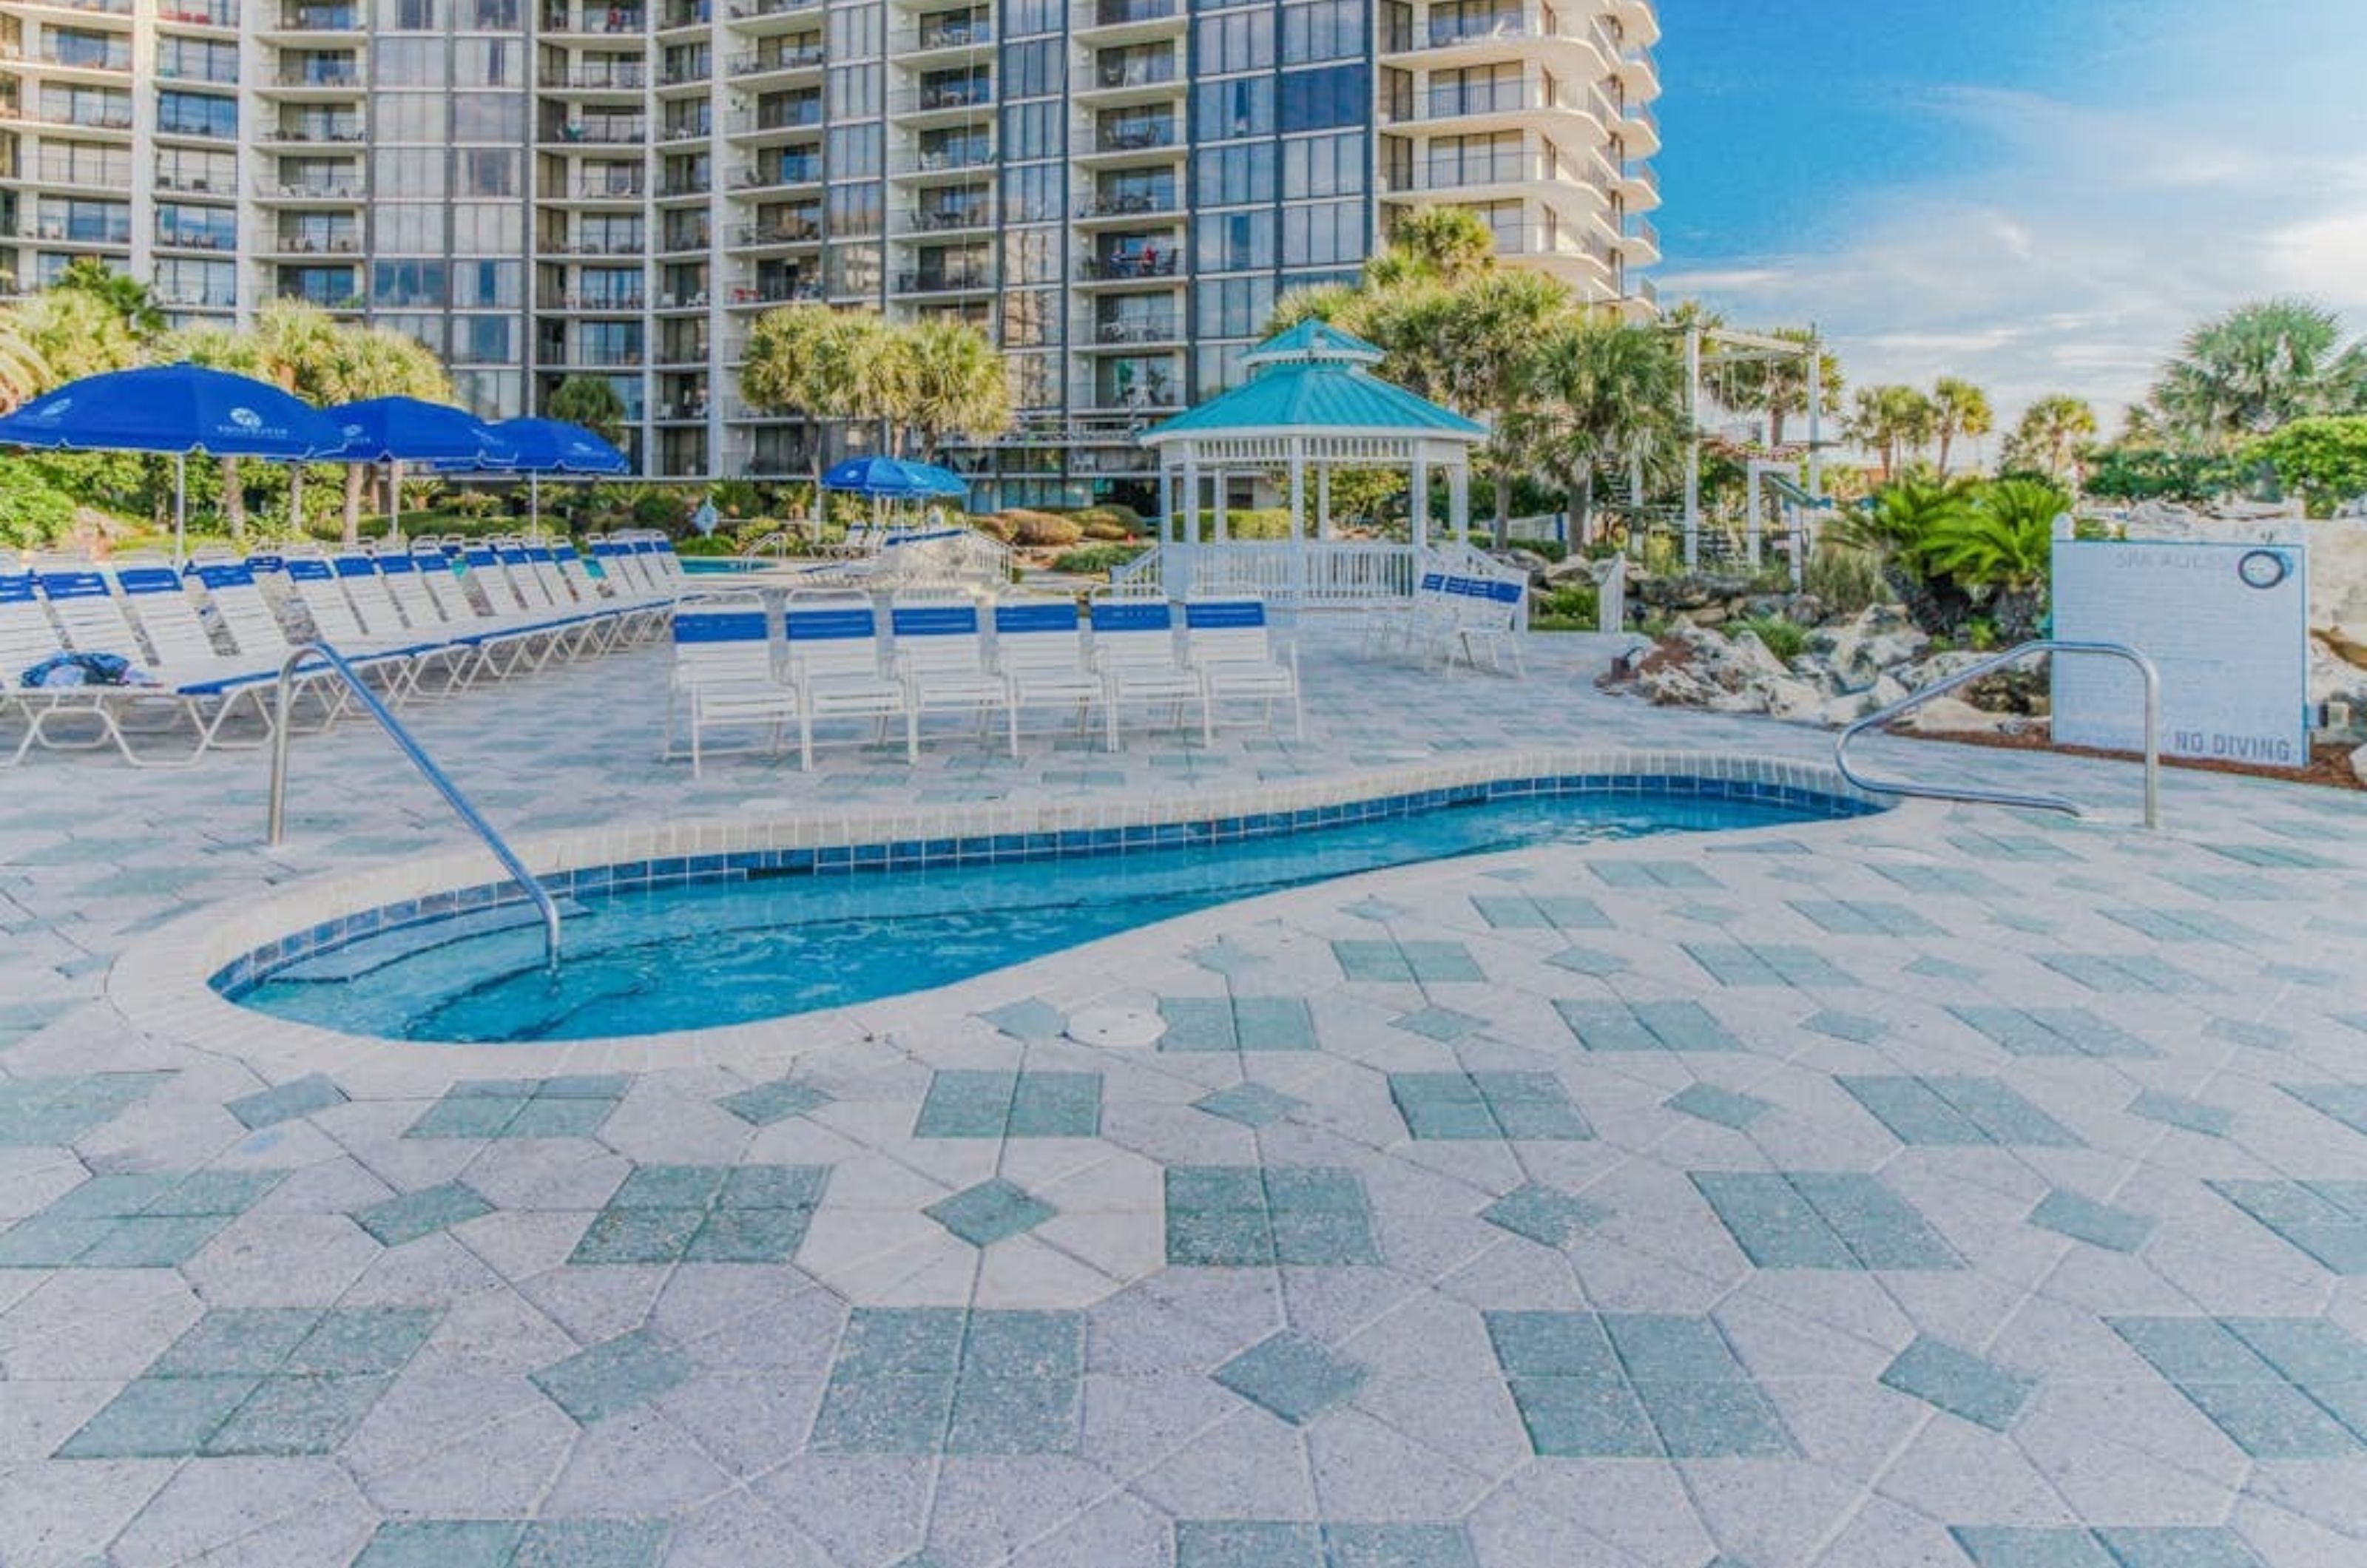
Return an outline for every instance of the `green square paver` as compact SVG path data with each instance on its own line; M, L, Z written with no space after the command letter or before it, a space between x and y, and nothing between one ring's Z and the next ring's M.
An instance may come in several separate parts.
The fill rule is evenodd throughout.
M254 1395L208 1438L200 1452L210 1458L236 1455L282 1457L328 1454L334 1451L359 1424L393 1380L387 1376L278 1376L265 1379Z
M809 1443L814 1452L1006 1455L1074 1451L1081 1420L1084 1342L1083 1315L1076 1313L973 1312L948 1309L855 1309L841 1344Z
M975 1375L968 1366L956 1383L943 1448L949 1457L1009 1456L1072 1452L1076 1448L1082 1419L1082 1382L1072 1374L1050 1372L1025 1376Z
M1294 997L1230 997L1223 998L1162 998L1159 1008L1167 1027L1157 1047L1162 1052L1266 1051L1313 1051L1319 1046L1311 1015L1305 999Z
M138 1101L172 1074L165 1072L126 1072L24 1078L0 1082L0 1146L68 1145Z
M1335 940L1331 946L1345 977L1352 982L1485 983L1486 976L1463 943L1433 941L1388 942Z
M2367 1275L2367 1182L2327 1180L2304 1181L2226 1179L2206 1181L2205 1185L2289 1244L2339 1276Z
M1175 1526L1175 1568L1329 1568L1319 1528L1312 1523L1247 1520L1177 1520Z
M1770 1457L1795 1451L1780 1418L1708 1320L1661 1314L1603 1314L1558 1312L1490 1312L1484 1314L1492 1347L1536 1454L1555 1458L1660 1458Z
M810 1113L832 1100L824 1090L787 1078L760 1084L722 1098L717 1102L744 1122L762 1127Z
M143 1376L161 1377L246 1374L261 1375L277 1371L323 1320L321 1309L217 1309L206 1313L150 1364Z
M2367 1085L2335 1083L2282 1083L2278 1086L2286 1094L2355 1132L2367 1135Z
M665 1209L609 1207L597 1214L568 1258L571 1266L670 1264L680 1260L707 1219L708 1210L693 1207Z
M252 1396L265 1380L255 1375L136 1378L86 1422L56 1452L60 1459L187 1458L202 1452L209 1438Z
M1218 1367L1213 1375L1216 1382L1294 1426L1304 1426L1356 1394L1369 1375L1366 1368L1338 1354L1319 1340L1289 1330L1268 1337Z
M1963 1262L1911 1206L1870 1175L1847 1172L1695 1172L1690 1178L1750 1261L1757 1267L1777 1269L1949 1269L1963 1268Z
M1262 1084L1245 1083L1211 1093L1194 1102L1195 1110L1252 1128L1262 1128L1282 1120L1305 1102Z
M1166 1247L1169 1263L1179 1266L1240 1267L1267 1265L1336 1266L1379 1263L1380 1258L1363 1183L1349 1170L1328 1168L1172 1167L1165 1173Z
M1012 1137L1097 1137L1100 1131L1104 1081L1102 1074L1077 1072L1021 1072L1011 1103L1006 1134Z
M2348 1458L2367 1450L2367 1405L2355 1396L2362 1369L2367 1369L2367 1348L2338 1328L2313 1319L2215 1319L2204 1317L2110 1317L2105 1322L2134 1349L2247 1455L2262 1460Z
M777 1264L788 1261L804 1240L813 1212L826 1190L832 1168L796 1166L701 1167L655 1166L640 1168L620 1187L581 1239L568 1260L574 1265L660 1265L684 1261L743 1264Z
M1837 1076L1835 1081L1905 1145L1924 1146L2017 1145L2080 1147L2082 1140L1998 1078L1961 1076Z
M812 1211L807 1208L750 1209L718 1208L708 1213L701 1226L682 1252L685 1261L743 1264L782 1264L790 1261L804 1241L811 1222Z
M667 1521L651 1519L591 1518L562 1520L538 1520L527 1526L508 1568L655 1568L662 1560L670 1530Z
M397 1247L494 1212L492 1204L467 1184L454 1181L394 1197L353 1212L352 1217L367 1233L386 1247Z
M1390 1093L1410 1136L1416 1139L1494 1139L1578 1140L1592 1138L1592 1128L1569 1102L1564 1086L1552 1074L1512 1072L1390 1074Z
M963 1241L981 1248L1035 1228L1056 1214L1059 1211L1005 1179L993 1178L925 1207L923 1212Z
M1391 1020L1393 1027L1444 1043L1451 1043L1489 1026L1487 1020L1444 1007L1429 1005Z
M246 1127L255 1129L298 1118L345 1102L348 1097L325 1076L313 1075L227 1102L224 1108Z
M2063 1189L2052 1190L2029 1213L2030 1223L2080 1241L2119 1252L2136 1252L2158 1225L2154 1218L2099 1201Z
M1675 860L1599 861L1589 867L1600 881L1612 887L1654 887L1689 889L1710 889L1724 886L1706 870L1688 861Z
M1960 1417L1997 1431L2008 1431L2018 1418L2036 1387L2036 1380L2011 1371L1970 1352L1927 1337L1919 1337L1889 1364L1879 1379L1884 1384Z
M2088 989L2109 995L2176 995L2222 992L2224 987L2151 954L2079 953L2043 952L2035 954L2039 963Z
M579 1425L586 1425L641 1404L684 1382L692 1371L688 1357L642 1328L599 1344L530 1374L531 1381Z
M1722 987L1853 987L1856 982L1810 948L1783 944L1718 943L1681 943L1696 964Z
M1954 1017L2015 1056L2088 1056L2102 1058L2149 1059L2161 1055L2157 1049L2083 1009L2022 1009L1996 1006L1951 1005L1948 1010Z
M510 1568L527 1527L522 1520L388 1520L380 1524L350 1568Z
M826 1166L787 1166L761 1165L730 1168L716 1204L721 1209L810 1209L819 1205L826 1192L833 1168Z
M1731 1129L1742 1130L1772 1109L1766 1100L1709 1084L1696 1082L1662 1101L1665 1108Z
M1548 1247L1564 1247L1580 1234L1609 1218L1610 1211L1574 1195L1532 1182L1498 1199L1480 1211L1480 1216L1490 1224Z
M289 1354L280 1370L292 1374L379 1374L398 1372L431 1337L439 1314L435 1309L384 1307L335 1309L323 1313L311 1332Z
M1742 1050L1742 1044L1704 1009L1693 1001L1639 1003L1564 1000L1554 1005L1583 1050L1598 1052L1660 1051L1682 1052L1727 1052Z
M1975 1568L2124 1568L2086 1529L2053 1527L1956 1526L1950 1532Z
M2111 1553L2117 1568L2266 1568L2262 1561L2236 1531L2221 1527L2097 1527L2093 1533Z
M712 1204L719 1195L731 1168L718 1166L641 1166L634 1169L607 1201L610 1209L703 1209Z
M621 1075L578 1075L544 1079L472 1080L456 1084L407 1129L403 1136L415 1138L515 1138L590 1136L597 1133L625 1095L630 1082Z
M1479 1568L1466 1526L1458 1524L1429 1523L1328 1523L1321 1527L1325 1568Z

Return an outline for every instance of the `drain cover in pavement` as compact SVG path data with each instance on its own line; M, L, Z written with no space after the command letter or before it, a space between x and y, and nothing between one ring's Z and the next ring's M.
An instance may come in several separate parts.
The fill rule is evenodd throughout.
M1143 1048L1154 1045L1166 1031L1166 1021L1157 1011L1148 1009L1113 1007L1085 1010L1071 1016L1066 1031L1070 1038L1081 1043L1112 1048Z

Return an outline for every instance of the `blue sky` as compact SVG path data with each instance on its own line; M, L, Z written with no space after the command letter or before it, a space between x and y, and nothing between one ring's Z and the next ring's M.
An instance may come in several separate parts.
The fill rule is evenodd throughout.
M2354 333L2367 333L2367 0L1660 0L1662 299L1699 296L1741 325L1818 321L1840 349L1852 384L1965 375L1988 387L2008 419L2033 397L2061 389L2091 398L2109 419L2142 391L2188 325L2247 298L2303 293L2345 311Z

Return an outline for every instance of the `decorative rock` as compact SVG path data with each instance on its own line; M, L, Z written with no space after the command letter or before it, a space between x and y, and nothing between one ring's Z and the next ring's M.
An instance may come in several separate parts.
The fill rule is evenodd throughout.
M2350 768L2355 778L2363 784L2367 784L2367 745L2363 745L2350 753L2348 760Z

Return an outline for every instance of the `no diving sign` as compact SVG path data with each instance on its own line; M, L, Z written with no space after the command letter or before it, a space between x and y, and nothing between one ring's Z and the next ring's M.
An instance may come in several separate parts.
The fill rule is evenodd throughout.
M2306 551L2302 545L2057 540L2053 556L2054 636L2064 640L2123 643L2149 656L2161 678L2161 750L2164 754L2282 767L2302 767L2308 761ZM2142 682L2135 669L2103 657L2058 656L2052 661L2053 735L2060 744L2124 751L2143 746Z

